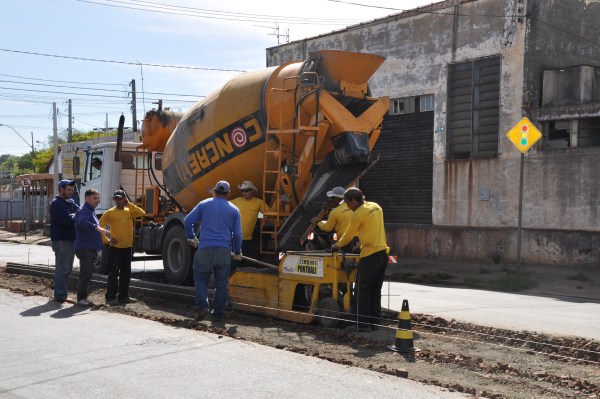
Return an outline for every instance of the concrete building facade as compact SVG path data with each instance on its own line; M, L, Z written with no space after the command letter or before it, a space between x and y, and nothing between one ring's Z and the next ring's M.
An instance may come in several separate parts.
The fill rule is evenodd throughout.
M387 59L369 83L373 96L390 96L392 105L376 148L382 155L381 162L359 182L369 199L380 203L384 210L391 253L402 256L462 258L514 262L517 256L517 231L519 207L519 182L521 154L505 135L523 116L527 116L544 135L524 156L521 257L523 262L597 265L600 260L600 178L600 70L600 0L448 0L347 28L343 30L267 49L268 66L307 57L312 50L335 49L374 53Z

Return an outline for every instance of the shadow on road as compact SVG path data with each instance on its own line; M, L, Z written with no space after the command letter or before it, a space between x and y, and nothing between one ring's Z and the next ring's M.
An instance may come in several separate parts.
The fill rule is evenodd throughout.
M26 317L35 317L39 316L44 313L60 309L62 304L55 301L51 300L46 303L26 310L20 313L21 316Z

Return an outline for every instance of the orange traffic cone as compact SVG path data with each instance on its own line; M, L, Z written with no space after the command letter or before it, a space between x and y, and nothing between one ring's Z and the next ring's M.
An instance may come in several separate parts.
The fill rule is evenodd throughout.
M390 349L397 352L402 353L407 353L419 351L420 350L414 347L413 337L413 333L411 329L411 325L409 307L407 300L403 300L401 311L399 315L399 323L398 328L396 334L394 345L387 347Z

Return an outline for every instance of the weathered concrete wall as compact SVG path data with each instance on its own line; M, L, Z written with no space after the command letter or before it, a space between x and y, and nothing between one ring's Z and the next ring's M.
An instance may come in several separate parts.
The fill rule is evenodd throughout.
M576 28L580 35L588 37L585 24L594 24L592 40L598 39L599 0L528 0L528 4L521 4L516 0L495 0L448 1L430 6L435 13L420 14L408 17L394 16L337 32L269 49L267 53L267 65L275 65L291 59L303 59L310 51L324 49L340 49L378 54L388 58L370 82L374 96L404 97L434 93L435 99L433 173L433 227L430 234L414 236L415 227L397 226L390 230L390 245L404 254L442 256L463 256L486 259L503 243L515 241L518 212L519 153L504 134L528 112L527 104L536 99L541 85L541 71L549 65L558 66L558 60L571 64L576 60L598 61L599 46L580 51L565 37L557 40L551 36L559 31L540 30L540 23L531 23L530 18L498 18L503 15L524 15L527 10L534 10L541 20L556 20L555 13L566 13L564 29ZM600 182L592 178L599 173L598 149L576 150L568 154L557 152L549 153L534 148L526 154L523 227L529 231L562 230L565 242L553 235L553 251L537 249L537 243L545 242L546 233L523 234L522 257L538 262L552 263L559 259L569 260L574 253L568 249L572 234L600 233L600 213L594 197L600 188ZM499 141L498 158L446 161L447 86L448 64L497 55L501 56L501 83ZM434 234L446 228L460 230L462 235L454 233L447 245L434 249L435 242L447 242ZM507 243L502 256L515 259L516 251ZM490 189L490 201L481 201L479 191L484 188ZM581 12L593 13L581 19L582 27L574 22ZM537 52L545 52L550 47L552 54L537 58ZM471 240L477 237L478 245L471 246ZM582 52L588 57L574 57ZM588 264L595 255L583 261ZM563 49L568 53L562 60Z
M390 248L390 255L405 257L434 257L454 259L468 259L507 263L515 262L517 255L517 243L514 228L472 228L433 226L388 225L385 230ZM597 267L600 262L600 235L596 233L571 231L525 229L522 233L522 262L532 264L549 264Z
M524 90L524 108L541 106L541 98L542 74L544 69L557 69L577 65L583 65L600 66L600 8L600 0L527 0L527 13L532 16L528 19L529 32L527 36L526 79Z

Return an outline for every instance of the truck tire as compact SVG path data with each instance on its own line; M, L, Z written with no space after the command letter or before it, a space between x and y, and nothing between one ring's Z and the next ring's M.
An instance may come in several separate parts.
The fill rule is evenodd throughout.
M317 314L319 316L318 321L321 326L327 328L335 328L339 324L339 320L341 317L340 307L337 301L330 297L326 297L319 301L318 305Z
M165 276L168 283L175 285L189 285L192 281L193 270L192 269L192 264L194 251L187 241L183 227L179 225L171 227L167 232L163 244L163 263Z
M98 255L98 257L96 263L92 266L94 266L93 273L106 275L107 274L108 266L108 255L109 245L107 244L103 244L102 249Z

